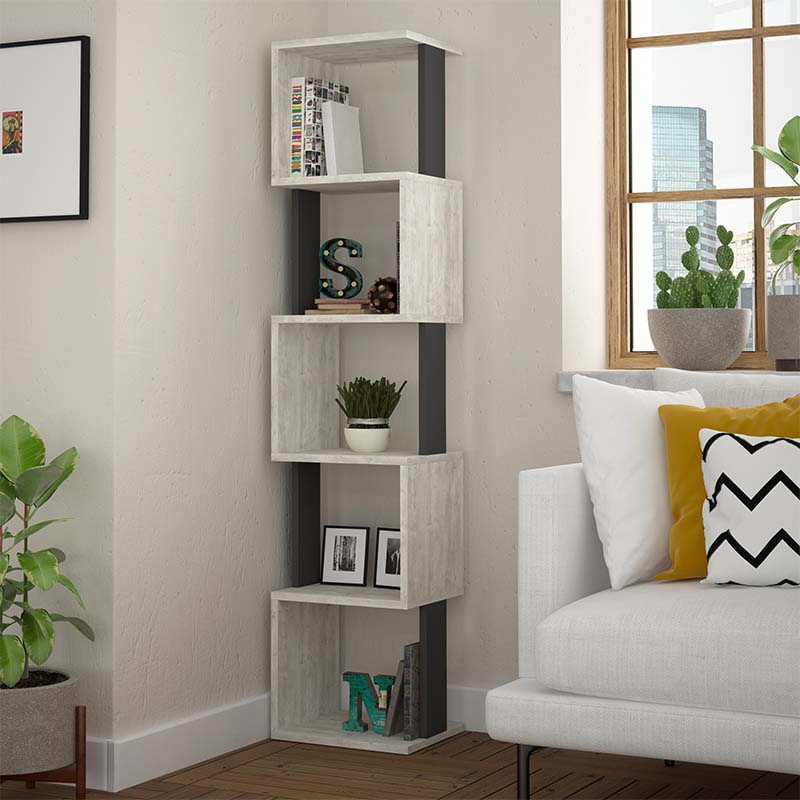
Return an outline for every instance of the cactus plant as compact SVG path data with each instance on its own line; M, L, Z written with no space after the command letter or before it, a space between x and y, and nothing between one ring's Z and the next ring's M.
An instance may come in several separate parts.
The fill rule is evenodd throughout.
M665 271L659 271L655 277L656 286L659 290L656 299L656 304L659 309L677 308L736 308L739 290L744 280L745 274L743 270L734 277L732 270L735 258L733 249L729 246L733 239L733 233L721 225L716 228L717 237L720 243L716 250L716 260L719 270L716 275L710 271L701 268L701 260L698 246L700 239L700 230L695 226L689 226L686 230L685 234L689 249L682 254L681 262L688 275L672 279Z

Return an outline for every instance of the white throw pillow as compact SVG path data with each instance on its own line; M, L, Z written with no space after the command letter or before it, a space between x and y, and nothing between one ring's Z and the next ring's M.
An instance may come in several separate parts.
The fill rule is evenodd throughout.
M655 369L654 388L661 391L679 391L694 388L700 392L706 406L719 406L749 408L773 402L779 402L800 392L800 378L797 374L767 373L746 374L733 372L696 372L667 368Z
M661 405L678 404L704 407L699 391L669 392L634 389L576 375L573 379L573 396L578 439L586 478L594 508L594 513L612 588L617 589L651 578L669 565L669 533L674 521L671 513L664 434L658 410Z
M753 586L800 586L800 439L773 437L758 437L701 429L699 436L703 455L702 466L707 497L702 509L708 566L708 583L735 583Z

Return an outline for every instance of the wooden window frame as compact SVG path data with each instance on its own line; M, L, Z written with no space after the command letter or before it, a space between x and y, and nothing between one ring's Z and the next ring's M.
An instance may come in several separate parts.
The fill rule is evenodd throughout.
M724 189L653 192L631 192L629 173L629 54L634 48L659 47L748 39L753 40L753 142L765 144L764 71L764 37L800 35L800 24L763 27L763 0L752 0L752 28L640 37L629 37L629 0L605 0L606 180L607 249L608 364L611 369L650 369L666 365L656 352L632 351L630 276L630 206L634 203L746 198L754 200L754 231L759 232L766 197L800 196L800 186L769 187L765 186L765 166L763 158L753 152L753 187ZM754 293L755 297L755 351L741 354L730 369L775 369L766 352L766 247L764 235L755 237Z

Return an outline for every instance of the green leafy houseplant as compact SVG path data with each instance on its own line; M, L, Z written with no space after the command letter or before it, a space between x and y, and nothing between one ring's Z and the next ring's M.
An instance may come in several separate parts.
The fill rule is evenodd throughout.
M2 590L0 605L0 682L7 688L15 687L27 675L29 663L43 665L52 654L56 622L69 622L91 641L95 634L83 619L52 613L37 606L33 596L40 591L49 591L59 585L70 592L80 607L85 607L75 584L59 570L66 557L62 550L53 547L37 550L31 548L31 537L50 526L67 520L63 519L33 520L41 509L73 472L79 461L77 450L71 447L45 465L45 446L39 434L27 421L12 415L0 425L0 586Z
M734 277L732 270L735 256L730 244L733 239L733 233L720 224L716 230L720 245L716 250L716 261L720 271L716 275L710 271L701 268L701 260L697 246L700 240L700 230L695 226L688 226L685 234L689 249L682 254L681 263L687 271L687 276L673 279L664 271L659 271L654 278L659 291L656 300L658 309L681 308L736 308L739 290L744 280L745 274L743 270Z
M800 227L800 219L775 226L769 238L769 249L772 262L778 266L773 275L771 283L771 293L776 295L776 283L780 275L788 269L792 269L800 277L800 236L789 232ZM752 149L770 161L781 167L795 185L799 186L798 177L800 170L800 116L795 116L784 125L779 135L778 141L779 153L760 145L753 145ZM772 201L764 208L761 223L765 230L783 206L799 199L797 197L783 197Z
M338 397L336 403L348 419L367 419L372 420L381 419L386 421L375 425L360 423L348 423L348 427L353 429L370 428L389 428L388 421L398 404L403 390L406 386L407 380L397 389L395 383L390 383L384 376L378 380L372 381L363 377L359 377L351 382L337 386Z

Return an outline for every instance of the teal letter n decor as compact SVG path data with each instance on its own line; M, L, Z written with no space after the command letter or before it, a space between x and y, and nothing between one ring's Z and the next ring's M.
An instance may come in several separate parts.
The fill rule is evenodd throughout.
M349 702L349 718L342 725L344 731L365 732L368 726L362 722L362 711L365 706L375 734L381 735L384 730L391 686L394 682L394 676L384 675L376 675L374 679L380 693L376 693L372 680L367 673L353 672L344 672L343 679L350 685Z

